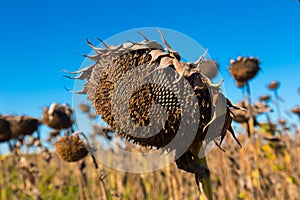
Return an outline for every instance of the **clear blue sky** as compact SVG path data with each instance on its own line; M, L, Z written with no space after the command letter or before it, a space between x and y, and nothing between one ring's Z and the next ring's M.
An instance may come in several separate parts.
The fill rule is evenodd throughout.
M1 71L0 86L0 114L27 114L40 117L43 107L54 101L72 103L72 95L64 89L65 84L69 88L73 85L68 81L62 81L62 69L77 70L84 59L80 54L87 54L91 50L85 41L85 37L95 41L97 36L104 39L126 30L141 27L164 27L181 32L193 38L203 46L208 47L211 57L219 62L222 76L225 80L225 85L227 96L235 101L241 99L241 92L235 85L227 70L230 58L235 58L239 55L246 56L257 56L262 62L262 70L257 77L251 83L254 98L267 92L265 85L273 80L281 81L280 95L286 99L285 108L289 109L300 102L300 97L297 93L297 89L300 85L300 3L296 0L244 0L174 1L89 1L66 1L48 0L20 1L1 1L0 6L0 67Z

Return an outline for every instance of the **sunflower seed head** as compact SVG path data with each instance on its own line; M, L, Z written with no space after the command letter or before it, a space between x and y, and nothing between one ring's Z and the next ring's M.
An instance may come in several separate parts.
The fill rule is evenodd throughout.
M78 161L83 158L88 154L88 151L85 146L83 142L79 137L78 134L74 134L71 136L64 136L58 139L55 144L57 153L61 159L67 162L74 162Z
M204 57L199 61L195 63L187 63L181 62L179 53L173 50L160 31L162 40L167 50L166 52L156 41L150 41L144 34L139 34L145 39L141 42L130 42L126 45L122 44L116 47L111 47L104 49L95 48L90 42L88 44L95 50L96 54L95 58L96 64L82 70L73 73L78 75L74 79L80 79L83 77L87 80L81 93L86 93L97 113L114 130L119 130L119 134L126 139L145 146L164 147L173 139L178 130L181 118L181 111L179 99L177 98L176 91L185 91L190 87L194 88L194 92L197 97L199 108L190 109L200 109L203 114L200 119L196 119L199 123L198 132L192 146L197 145L204 140L207 131L205 127L217 119L212 117L215 113L219 113L216 103L222 96L220 92L220 84L213 84L210 79L216 74L217 68L216 62L208 60L203 62ZM116 113L120 114L127 113L122 101L116 101L115 93L126 96L129 100L129 117L137 126L146 126L150 124L152 115L158 119L164 121L162 129L154 136L144 132L139 135L128 133L116 121ZM145 71L150 72L151 76L155 77L155 83L146 84L138 88L132 93L127 96L120 86L127 86L131 80L139 79ZM231 120L229 109L222 113L227 119L222 131L222 135L226 134L228 128L230 128ZM161 72L166 69L172 69L178 76L177 78L171 77L174 82L167 82L171 80L169 76ZM208 73L202 74L201 70L205 65L210 66L214 66L215 70L212 74ZM185 79L191 84L183 88L178 84L181 79ZM156 103L160 105L166 113L166 118L161 117L163 112L159 107L155 107ZM133 69L137 70L142 69L137 73L131 73ZM163 86L165 84L171 86L173 90ZM228 106L224 97L225 107ZM210 138L212 140L220 135ZM116 110L112 111L112 105ZM193 116L196 112L190 112ZM123 77L130 77L129 80Z
M69 128L72 126L73 122L72 116L73 112L72 108L65 104L61 104L61 105L54 103L53 102L49 108L44 108L44 111L42 117L42 123L43 123L54 129L60 130L62 129Z
M259 60L253 57L246 58L239 56L238 57L236 61L232 60L230 60L230 67L228 68L230 73L234 78L236 80L238 88L239 87L243 87L245 83L246 82L254 78L259 70L260 70L259 64Z

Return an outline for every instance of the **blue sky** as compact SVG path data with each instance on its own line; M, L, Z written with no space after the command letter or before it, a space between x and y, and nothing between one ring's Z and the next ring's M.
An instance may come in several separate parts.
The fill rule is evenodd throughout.
M96 42L96 37L100 37L104 40L118 33L131 29L141 27L162 27L172 29L183 33L191 37L205 47L209 48L210 56L219 62L221 75L224 79L227 96L235 101L241 99L241 91L235 85L227 70L230 58L235 58L239 55L246 56L257 56L262 62L261 66L262 70L255 79L251 81L251 87L254 98L268 92L265 85L273 80L281 80L281 87L279 93L287 101L283 104L284 109L289 109L300 103L300 97L297 93L297 89L300 85L300 3L296 0L279 0L273 1L251 0L243 0L177 1L94 1L59 1L55 0L35 1L30 0L26 1L1 1L0 6L0 67L1 71L0 86L0 114L27 114L40 117L43 107L54 101L72 103L72 94L65 90L63 86L72 87L72 82L60 78L65 74L61 70L65 69L73 71L79 68L84 59L80 54L86 54L91 51L90 47L86 44L85 37Z

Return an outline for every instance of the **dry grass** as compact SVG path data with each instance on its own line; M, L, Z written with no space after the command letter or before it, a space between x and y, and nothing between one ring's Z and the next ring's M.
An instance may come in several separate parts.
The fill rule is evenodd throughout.
M15 155L11 155L7 157L2 156L0 163L0 199L105 199L196 199L200 196L197 191L197 187L194 183L194 176L179 169L173 164L161 170L143 174L136 174L119 172L105 167L100 164L99 169L96 170L90 157L78 163L66 163L54 155L52 160L48 163L43 160L40 154L26 155L29 164L31 162L38 168L38 174L32 177L34 181L30 188L26 182L27 179L19 165L20 156ZM228 135L226 143L223 146L226 151L225 153L216 148L208 155L208 163L211 173L212 186L214 199L297 199L300 195L299 187L300 173L300 136L281 135L279 140L268 141L258 134L258 136L250 139L242 135L238 138L244 147L240 150L237 145ZM39 191L34 193L35 189Z

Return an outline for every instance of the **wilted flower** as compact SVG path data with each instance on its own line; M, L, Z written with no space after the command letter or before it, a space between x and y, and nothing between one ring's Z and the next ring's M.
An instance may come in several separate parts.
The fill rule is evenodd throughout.
M267 102L272 98L268 95L264 95L260 97L259 96L259 100L265 102Z
M207 51L194 63L186 63L181 61L179 53L173 50L170 45L166 42L164 36L160 33L167 50L167 53L162 46L155 41L149 41L145 36L140 33L145 40L139 43L130 43L122 44L117 47L110 47L106 44L107 49L95 48L89 41L88 44L96 51L96 56L88 56L101 65L93 65L85 69L74 73L79 75L74 79L88 79L81 92L87 94L87 98L96 109L97 114L101 115L102 119L112 128L119 131L119 135L144 146L163 147L167 145L174 137L179 127L181 113L177 97L168 88L153 84L144 85L134 91L129 100L129 114L131 119L136 125L143 126L149 125L150 121L149 111L153 104L161 104L166 111L167 117L164 128L154 136L150 135L145 131L143 137L122 131L124 128L119 127L113 115L127 113L124 106L122 106L123 102L114 102L114 105L120 110L116 111L120 113L112 113L112 98L118 88L114 85L120 80L125 81L124 84L130 81L122 77L138 66L147 66L147 70L155 71L155 75L158 82L168 78L161 75L157 69L162 68L169 68L174 70L180 77L188 80L192 86L196 95L202 103L200 109L203 114L199 120L202 127L199 127L199 132L195 138L194 145L198 145L206 133L204 128L211 123L211 119L215 120L217 118L212 118L215 113L211 113L212 107L217 105L212 105L210 91L214 87L217 92L213 96L216 98L223 95L219 93L219 85L212 85L212 83L208 78L214 77L217 73L217 62L210 60L203 60ZM131 79L136 79L135 74L131 74ZM228 117L226 123L231 122L231 117ZM188 88L175 88L179 90L185 90ZM191 112L191 117L196 113ZM249 62L256 59L251 58ZM227 133L224 127L223 132ZM214 69L209 72L209 68ZM153 113L159 114L159 111ZM179 86L173 85L174 88Z
M286 124L286 120L284 119L280 119L279 118L278 123L283 126Z
M51 108L44 108L44 110L42 118L42 122L50 127L54 129L58 129L59 130L72 127L73 122L72 117L73 111L70 107L65 104L59 105L55 103L52 103L50 107Z
M271 111L273 111L267 104L260 102L255 102L253 109L253 113L256 115L257 115Z
M88 104L82 103L79 105L79 110L84 113L89 113L90 111L90 106Z
M40 124L40 121L36 118L31 117L27 116L15 116L7 115L2 117L10 123L10 129L12 134L12 138L18 138L21 136L30 135L34 133L38 128Z
M248 121L250 116L249 109L247 111L243 110L234 110L233 113L234 114L233 119L234 121L242 123ZM254 118L257 115L268 112L272 110L270 107L263 103L256 102L255 105L251 105L252 110ZM244 108L248 108L249 107L245 101L242 101L237 103L237 106Z
M278 81L272 81L271 83L267 85L267 88L270 90L275 90L279 88L280 84L280 82Z
M245 83L255 77L257 73L260 69L259 64L259 60L253 57L246 58L239 56L238 56L237 60L230 60L230 65L229 69L230 73L234 78L238 87L243 87Z
M290 111L298 115L300 119L300 107L298 106L296 106Z
M191 125L192 121L196 121L199 126L195 137L184 154L175 162L180 169L195 173L198 181L201 179L197 160L199 148L207 134L208 126L216 124L221 114L225 121L222 125L218 124L220 132L209 139L210 140L225 136L228 130L233 134L231 123L230 109L237 109L220 91L221 84L213 84L208 77L213 78L217 72L217 64L213 61L204 61L205 53L195 63L181 62L179 53L173 50L160 32L162 40L165 45L167 50L155 41L149 41L142 33L144 41L138 43L132 42L121 44L115 48L104 44L107 48L97 48L89 42L88 43L96 52L96 56L88 56L97 64L72 73L77 75L76 79L87 80L81 92L83 94L87 94L87 99L91 101L92 106L96 109L97 114L114 130L118 130L120 136L143 146L147 146L159 148L164 148L174 139L180 127L183 112L187 112L187 116L194 120L187 120L187 125ZM154 118L161 119L163 127L154 135L148 131L136 132L131 130L127 131L129 126L126 117L137 125L147 127L150 123L150 112L155 114ZM152 77L154 82L140 86L127 95L125 90L117 86L132 85L131 80L137 80L148 71L152 71ZM189 102L189 98L194 95L200 103L184 108L181 107L178 96L173 90L181 92L187 96L183 96ZM179 135L184 141L191 134L187 131ZM224 112L218 114L220 105L217 105L221 98ZM176 145L169 148L181 149L184 144L182 141ZM185 80L190 84L177 84L181 80ZM161 115L161 107L165 110L164 120ZM251 59L246 61L247 66L256 60ZM192 111L201 110L201 117ZM211 66L215 69L209 72L205 70ZM125 100L119 100L118 96L122 97L124 93ZM118 123L118 116L125 123ZM164 85L172 85L172 91ZM170 70L170 73L163 73L164 69ZM152 106L156 104L161 104L160 108ZM135 74L131 71L135 69L139 70Z
M83 158L88 154L88 151L83 142L76 133L71 136L63 136L63 137L58 139L55 144L57 153L62 160L69 162L74 162L78 161Z
M233 115L233 120L243 125L243 126L249 134L249 124L248 124L251 117L251 114L249 110L249 105L244 101L242 101L237 103L237 106L244 108L247 108L247 110L234 110L232 111ZM266 105L267 104L256 102L255 105L251 105L253 121L254 121L254 126L259 125L259 124L256 119L256 116L267 112L271 111L271 108Z
M11 140L12 134L10 128L10 124L5 118L0 115L0 142L5 142L9 140L10 138Z

